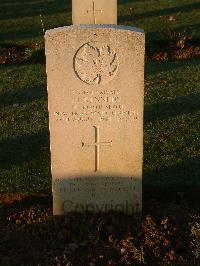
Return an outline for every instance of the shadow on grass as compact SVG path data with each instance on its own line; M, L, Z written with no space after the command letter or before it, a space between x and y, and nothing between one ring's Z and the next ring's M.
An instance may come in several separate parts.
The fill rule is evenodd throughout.
M46 98L47 96L46 88L44 88L41 86L38 87L34 86L35 87L26 88L25 90L21 90L21 92L17 87L15 90L2 92L0 94L0 103L1 107L5 107L9 106L14 105L26 104L43 98Z
M178 27L174 27L174 32L178 33L182 33L186 36L192 35L195 34L194 43L195 41L198 45L199 43L199 36L197 36L195 35L199 32L200 24L200 23L195 23L197 24L193 24L185 26ZM165 38L166 37L161 36L160 32L159 31L160 27L159 26L157 31L148 32L146 35L148 41L152 42L152 46L153 44L153 42L162 41L170 41ZM174 38L174 42L176 43L176 38ZM160 21L161 24L164 22Z
M199 60L191 59L193 60L189 60L175 61L177 62L172 61L168 61L164 62L150 61L146 62L145 67L145 75L150 75L163 72L169 71L173 71L174 69L183 68L187 66L189 67L197 65L197 66L200 65L200 61Z
M7 40L12 40L12 44L16 41L14 40L25 39L29 39L33 40L34 38L39 37L44 41L43 38L44 35L42 29L38 27L39 28L25 28L27 29L20 28L6 31L6 33L2 31L1 33L0 31L0 39L2 40L9 39ZM52 24L52 28L54 27ZM4 46L4 41L3 44Z
M130 3L133 3L133 0L118 0L118 5L122 5ZM134 0L134 4L136 2L143 2L146 0Z
M198 196L199 201L200 199L200 182L199 178L200 174L200 158L195 158L187 158L189 159L178 164L163 168L159 169L155 169L154 171L144 171L143 184L144 195L150 196L154 198L163 199L170 201L170 197L172 199L176 197L178 192L182 192L189 195L191 199L194 195Z
M187 34L189 32L194 32L194 31L198 32L200 27L200 23L194 23L196 24L192 24L185 26L175 27L175 31L178 32L185 32ZM198 42L199 44L199 39L197 40ZM198 20L197 22L199 22Z
M9 169L16 165L17 166L19 166L29 162L33 160L38 160L46 156L47 162L45 163L49 164L49 134L47 130L43 130L32 135L21 136L17 138L9 138L0 141L0 159L1 169Z
M173 100L151 104L145 106L145 123L154 122L160 120L164 120L173 116L174 116L193 113L198 111L200 107L200 93L195 93L187 96L184 96L178 97L174 100Z
M169 15L180 12L189 12L195 9L200 9L200 3L191 3L193 4L179 6L175 7L172 7L164 9L160 9L147 12L141 13L138 14L133 12L134 13L122 16L119 16L118 21L121 22L128 22L132 21L136 19L152 17L157 17Z
M55 1L35 1L37 0L32 1L14 0L10 1L6 0L1 2L0 7L1 11L0 12L0 20L9 19L13 19L26 17L30 17L42 15L48 15L60 13L67 12L71 11L71 1L67 1L61 0L59 2Z

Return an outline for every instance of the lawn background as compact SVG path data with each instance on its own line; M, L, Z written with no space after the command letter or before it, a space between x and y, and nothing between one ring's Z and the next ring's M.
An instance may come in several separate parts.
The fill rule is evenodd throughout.
M171 192L191 192L200 190L199 152L200 84L200 69L199 60L157 62L147 62L145 73L145 114L144 137L144 191L156 191L156 193ZM50 154L49 147L48 119L45 64L34 64L30 62L26 64L0 65L0 162L1 166L0 177L0 192L51 192ZM41 21L42 17L45 29L71 24L71 4L66 0L55 1L51 0L41 1L4 0L0 4L0 46L4 47L8 45L37 45L44 47L43 31ZM162 39L159 31L164 19L172 16L175 20L175 31L181 31L185 30L186 34L191 34L194 40L199 40L200 4L198 0L166 0L130 1L119 1L118 15L119 24L135 26L145 29L147 36L147 42L153 42Z

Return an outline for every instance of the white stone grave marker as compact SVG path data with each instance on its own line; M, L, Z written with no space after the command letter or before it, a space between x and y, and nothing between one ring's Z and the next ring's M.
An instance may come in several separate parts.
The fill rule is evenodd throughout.
M45 35L46 43L49 119L50 126L51 158L53 185L53 203L54 215L63 214L73 211L81 212L85 210L96 212L105 212L110 210L121 211L128 214L140 212L142 208L142 172L143 150L143 118L144 96L144 32L136 28L110 25L82 25L59 28L47 31Z

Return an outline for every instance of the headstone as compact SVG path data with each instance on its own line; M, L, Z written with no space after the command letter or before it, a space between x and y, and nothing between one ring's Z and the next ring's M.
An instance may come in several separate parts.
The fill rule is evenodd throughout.
M64 214L73 211L81 212L86 210L94 212L105 212L110 210L119 211L129 214L142 211L142 171L143 149L143 116L144 94L144 32L136 28L110 25L79 25L48 30L45 35L46 47L49 117L50 126L51 158L53 182L53 210L56 215Z
M117 0L72 0L72 20L74 25L81 24L117 24Z

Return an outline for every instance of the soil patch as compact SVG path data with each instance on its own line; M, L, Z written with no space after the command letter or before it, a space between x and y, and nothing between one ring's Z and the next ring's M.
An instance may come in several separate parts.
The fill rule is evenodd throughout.
M0 45L0 65L11 64L17 64L36 63L43 63L45 62L45 58L44 49L40 47L37 45L33 45L25 46L15 45L9 44L11 45Z
M71 213L63 217L53 217L52 212L52 199L50 195L30 196L24 196L18 194L7 196L1 196L0 221L0 265L89 265L93 266L100 265L196 265L200 262L198 255L200 251L200 221L199 208L197 204L190 204L183 199L172 200L171 202L164 202L154 199L145 200L144 205L144 216L138 219L132 216L126 216L121 213L94 214L88 213L81 214Z
M184 48L180 49L175 48L170 46L167 42L155 42L153 43L148 43L146 47L146 60L148 61L152 60L156 61L179 60L183 60L195 58L200 58L200 46L198 42L188 43ZM0 65L11 64L39 63L45 63L45 57L44 48L38 47L37 45L27 46L5 45L0 45Z
M0 62L1 66L3 64L18 63L22 63L24 62L25 52L25 48L21 46L16 46L4 47L0 46Z

